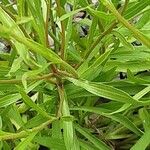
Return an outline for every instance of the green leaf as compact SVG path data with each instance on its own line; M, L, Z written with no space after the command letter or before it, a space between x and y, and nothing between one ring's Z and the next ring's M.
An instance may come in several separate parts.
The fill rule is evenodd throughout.
M8 76L8 77L15 73L16 71L20 69L21 65L21 64L23 61L24 60L20 57L16 58L18 59L15 59L12 65L10 70L6 76Z
M114 67L114 66L117 67L116 71L121 72L126 72L127 70L128 69L129 69L133 72L137 72L146 70L150 69L150 61L148 60L144 60L140 62L141 61L126 61L124 62L116 60L112 60L108 61L106 65L107 69L110 69Z
M21 95L17 93L18 94L12 94L4 96L1 98L0 99L0 107L5 107L16 102L17 101L21 98ZM31 91L37 86L43 82L44 81L39 81L35 83L31 85L30 85L26 91L27 93Z
M44 137L37 136L34 138L34 142L40 143L39 144L47 147L51 149L52 148L56 149L59 150L57 149L66 150L65 145L63 141L64 140L62 140L55 138L43 136Z
M145 132L149 131L150 129L150 115L148 111L144 108L141 108L139 111L139 117L141 118Z
M18 90L22 97L25 104L26 104L34 109L40 114L44 117L47 118L51 119L51 117L42 109L36 104L31 100L33 99L30 99L30 98L26 93L21 87L17 86Z
M145 1L140 1L136 2L130 7L126 10L124 17L127 19L129 19L135 16L135 14L136 16L138 12L139 13L150 4L149 0L143 0Z
M64 140L66 147L67 150L74 149L75 150L74 145L75 147L74 142L74 132L73 125L72 121L63 121L63 128L64 132L63 137L64 135ZM71 115L70 114L68 104L67 105L66 98L63 103L63 116Z
M85 142L86 141L81 140L79 141L80 143L81 148L85 148L82 150L99 150L97 147L93 146L93 144Z
M107 98L111 100L118 101L124 103L128 103L132 104L137 103L137 101L125 92L116 88L115 88L111 86L106 85L102 83L97 83L86 81L79 80L71 78L67 78L68 80L77 86L81 87L93 94L101 97Z
M85 10L87 8L85 7L78 9L70 12L61 16L59 19L59 21L62 21L72 16L80 11Z
M19 27L11 17L0 7L0 19L3 25L3 27L4 25L6 29L8 32L12 32L11 31L13 28L13 32L19 36L24 36L24 35L20 28ZM30 63L32 62L29 62L30 58L29 60L29 55L27 51L26 52L26 48L25 45L21 44L16 41L13 41L14 44L16 48L18 53L26 63L30 66L31 65ZM8 37L9 39L9 34L8 36L6 32L7 39ZM0 33L1 35L1 31Z
M139 100L140 99L149 92L150 92L150 86L148 86L133 96L135 99Z
M113 31L112 34L113 34L120 40L124 47L128 49L129 50L134 50L134 48L126 39L123 35L116 31Z
M68 70L76 76L77 76L77 74L74 68L60 58L56 53L49 49L38 43L33 41L33 40L25 38L26 37L16 35L14 32L12 32L10 33L12 38L22 43L35 52L42 55L44 57L50 61L54 63L60 63L62 66L63 67ZM2 32L4 32L0 30L0 34ZM5 28L2 29L6 30ZM8 30L7 31L8 33Z
M139 20L136 24L136 26L138 29L142 29L145 25L149 23L150 17L150 11L146 11Z
M140 136L144 133L143 132L135 126L135 124L127 118L127 117L120 114L119 113L117 114L108 115L110 112L111 111L103 108L89 107L73 107L75 108L71 108L71 110L79 110L91 112L98 114L99 114L106 117L111 118L111 119L116 121L123 125L127 128L132 131L136 134Z
M33 26L37 32L41 43L44 45L46 44L45 28L44 18L43 18L41 6L41 1L39 0L35 0L37 1L33 0L33 1L27 0L28 5L31 12L33 18L34 18L33 22Z
M64 47L65 51L64 54L65 52L65 59L67 55L67 53L69 51L67 51L69 43L72 33L72 28L73 24L72 26L73 17L71 15L68 20L67 27L67 31L65 45L65 49Z
M100 19L106 20L107 21L114 20L114 16L111 14L103 13L105 12L95 10L89 7L86 8L89 10L89 14L90 13L95 17L99 18Z
M108 146L102 141L89 133L88 131L77 124L75 124L75 126L76 130L82 134L84 136L91 142L93 143L95 147L96 147L100 150L110 150L112 149Z
M35 76L36 76L42 72L46 70L45 69L51 64L49 64L45 65L45 66L40 68L36 70L29 71L23 74L22 78L22 82L25 89L27 89L27 81L26 80L28 77L33 78Z
M14 150L26 150L27 147L28 149L28 146L33 139L37 133L38 132L34 132L32 133L28 136L15 147Z
M149 37L144 36L143 33L130 24L127 20L120 15L120 13L119 13L111 2L106 0L102 0L102 3L113 13L117 20L121 23L129 30L131 31L129 32L132 32L134 37L141 42L146 46L149 48L150 48L150 44L149 40L150 41Z
M61 121L59 120L57 120L53 122L52 125L52 138L60 139L64 139L63 138L61 131Z
M20 37L16 35L12 35L15 39L24 44L32 50L37 53L42 55L44 57L50 61L54 63L58 63L62 64L63 67L66 67L66 69L73 73L74 75L78 75L77 74L74 68L69 65L69 64L64 61L54 52L52 50L45 47L38 43L33 41L33 40L22 37Z
M64 132L63 130L63 134L64 140L66 147L67 150L73 149L74 150L76 149L76 145L73 143L75 142L74 139L74 130L72 120L71 121L67 121L63 120L62 124ZM66 94L64 89L63 88L59 88L60 102L60 107L62 102L63 103L62 106L62 113L63 117L65 117L70 116L70 112L69 108Z
M17 111L17 107L14 105L15 106L11 106L8 112L7 116L11 119L12 123L13 125L14 123L14 126L18 129L24 125L24 123L18 110Z
M100 72L102 69L102 64L106 62L108 59L111 52L112 51L108 51L106 52L100 56L87 68L86 69L85 71L84 69L84 73L82 69L82 73L81 74L79 74L81 78L88 79L88 80L92 80L97 77ZM95 72L95 74L92 73ZM88 58L87 59L88 61Z
M130 150L139 150L137 149L141 150L145 150L148 145L150 144L150 139L149 141L150 137L150 130L149 130L144 133L144 134L136 143Z
M2 117L0 115L0 130L1 130L3 125L2 122Z
M49 120L47 119L49 118L46 118L41 115L36 115L36 116L27 121L22 127L21 129L20 127L20 131L22 129L27 129L35 127L40 125Z

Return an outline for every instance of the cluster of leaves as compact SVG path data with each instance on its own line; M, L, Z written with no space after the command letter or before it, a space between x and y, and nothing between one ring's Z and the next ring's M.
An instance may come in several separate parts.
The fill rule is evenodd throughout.
M69 150L129 150L144 150L149 146L150 142L150 85L150 39L148 38L150 34L150 0L99 0L95 5L89 0L19 0L13 1L5 0L1 0L0 5L0 37L3 44L6 43L10 51L0 53L0 148L4 150L9 150L13 149L17 150L36 149Z

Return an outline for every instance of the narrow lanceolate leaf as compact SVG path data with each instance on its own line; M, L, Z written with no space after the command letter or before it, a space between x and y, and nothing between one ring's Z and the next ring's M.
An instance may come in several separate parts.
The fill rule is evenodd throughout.
M147 112L146 108L141 108L139 111L139 117L141 118L145 132L149 131L150 129L150 115L148 111Z
M13 32L10 32L10 30L2 26L0 26L2 30L0 30L0 34L1 36L2 34L4 38L5 35L3 35L5 33L9 35L7 38L10 37L15 40L25 45L33 51L41 55L47 59L48 60L56 64L57 63L61 64L63 68L64 67L67 70L71 72L73 74L75 75L73 76L77 76L77 74L74 68L64 61L55 53L50 49L49 49L38 43L30 39L28 39L22 36L19 36Z
M38 34L38 36L42 44L45 45L46 41L45 31L44 27L45 29L44 19L42 14L41 3L39 0L33 1L27 0L27 2L29 6L29 8L33 18L34 18L33 21L33 26L37 32Z
M123 35L116 31L113 31L112 34L113 34L120 40L124 47L128 49L129 50L134 50L134 48L126 39Z
M131 103L133 104L138 102L130 96L130 95L125 92L121 90L108 85L106 85L102 83L97 83L85 81L75 79L71 78L66 78L70 81L77 86L81 87L93 94L94 94L101 97L107 98L111 100L118 101L124 103Z
M15 150L26 150L26 149L30 143L37 133L38 132L34 132L32 133L22 141L13 149Z
M114 18L114 16L110 14L104 13L105 12L95 10L89 7L87 7L87 9L89 12L89 13L93 14L91 15L100 19L102 19L108 21L115 19Z
M13 32L19 36L23 36L24 38L24 34L17 24L1 7L0 8L0 19L3 26L7 28L9 32L11 32L13 28ZM25 62L29 65L31 65L31 61L28 60L30 60L29 53L25 50L27 49L26 46L16 41L12 41L12 39L8 39L13 43L16 48L17 52ZM4 38L9 38L9 35L8 35ZM1 32L3 32L2 30Z
M102 68L101 64L102 65L107 59L108 61L109 56L111 53L111 51L108 51L106 52L97 58L91 65L91 66L88 67L80 76L80 77L85 79L92 80L97 77L100 72ZM94 75L93 73L94 71Z
M136 125L125 116L122 116L124 115L117 113L119 114L115 114L109 115L110 111L106 109L93 107L73 107L75 108L71 108L71 110L80 110L94 113L99 114L106 117L111 118L113 120L118 122L133 132L139 136L141 136L143 133L141 130L136 127Z
M76 145L74 144L75 140L75 138L73 126L73 122L71 121L65 121L64 119L63 124L63 131L64 129L63 134L64 140L66 148L68 150L73 149L71 150L76 150ZM70 116L70 112L69 108L66 94L64 88L60 88L59 86L58 91L59 89L60 103L60 107L62 110L62 115L63 117ZM61 105L62 103L62 107ZM59 113L61 113L60 111Z
M1 22L5 27L10 28L14 28L14 32L18 34L18 35L22 35L23 37L23 32L21 30L17 25L13 19L1 8L3 7L0 7L0 18Z
M91 134L85 129L80 126L76 124L75 123L75 127L78 132L79 132L86 138L91 142L93 143L95 147L96 147L100 150L110 150L112 149L108 146L102 141Z
M143 1L139 1L136 3L135 1L134 6L133 4L130 8L129 6L129 10L128 8L124 15L125 18L128 19L129 19L133 17L142 11L144 10L142 9L144 9L150 5L150 1L149 0L145 0Z
M22 96L18 93L14 94L12 94L4 96L0 98L0 108L3 107L5 107L14 103L18 101L21 97ZM39 81L29 86L27 90L25 90L27 93L31 91L36 87L44 81Z
M150 86L148 86L133 96L134 98L138 100L148 93L150 92Z
M149 38L143 35L140 31L130 24L127 20L122 17L111 2L106 0L101 0L104 5L113 13L117 20L121 23L133 33L134 37L140 41L149 48L150 48L150 41L149 43L150 39Z
M52 138L53 137L44 136L40 137L42 136L39 136L35 137L34 141L38 143L43 146L47 147L51 149L57 150L61 149L59 150L66 150L65 145L62 139Z
M30 98L21 87L17 86L18 90L22 97L25 104L26 104L34 109L40 114L44 117L51 119L53 118L51 117L42 109L30 99Z
M45 66L38 69L37 70L29 71L23 74L22 78L22 82L25 89L27 89L27 80L25 80L29 77L34 77L43 72L50 64L49 64L45 65Z
M22 57L17 57L19 58L15 59L12 65L10 70L6 76L8 76L8 77L12 75L14 73L19 69L20 69L21 65L21 64L23 61Z
M86 142L82 140L79 141L81 147L85 149L83 150L100 150L97 148L92 144L88 142Z
M66 36L65 49L64 48L65 52L65 60L67 57L67 52L68 54L67 50L69 43L72 33L72 28L73 24L72 23L73 19L72 15L71 17L69 17L67 25L67 32Z
M61 16L59 20L60 21L62 21L72 16L80 11L82 11L86 9L88 7L85 7L78 9L70 12Z
M148 131L144 133L144 134L137 142L130 150L145 150L148 145L150 144L150 139L149 141L150 137L150 130L148 130Z
M35 42L32 40L25 38L21 37L17 37L17 35L12 35L14 38L28 47L32 49L30 50L32 50L37 53L40 54L50 61L54 63L59 63L63 65L61 66L63 66L68 70L74 74L77 75L77 74L74 68L69 65L69 64L64 61L55 53L50 49L46 48L40 44Z
M20 114L16 106L14 105L12 105L9 110L7 114L8 117L12 120L13 120L12 123L16 128L17 129L18 129L24 125L24 123Z
M124 111L128 109L131 105L132 104L127 103L125 104L123 104L119 109L115 111L110 113L109 115L119 113Z

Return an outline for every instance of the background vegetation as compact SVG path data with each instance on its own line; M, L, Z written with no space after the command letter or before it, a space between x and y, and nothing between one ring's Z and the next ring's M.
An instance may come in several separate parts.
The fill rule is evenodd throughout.
M150 0L100 0L95 2L88 0L18 0L14 1L2 0L0 2L0 63L0 148L4 150L32 150L36 149L67 150L140 150L149 149L150 137L150 70Z

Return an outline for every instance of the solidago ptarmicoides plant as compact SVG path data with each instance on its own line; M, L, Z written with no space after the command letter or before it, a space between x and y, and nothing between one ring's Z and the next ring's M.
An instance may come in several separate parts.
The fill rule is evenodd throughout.
M9 52L0 52L0 148L4 150L50 149L55 150L143 150L150 144L150 106L150 79L149 75L150 63L150 0L101 0L97 1L87 0L16 0L12 1L6 0L0 0L0 37L1 43L6 43L11 48Z

